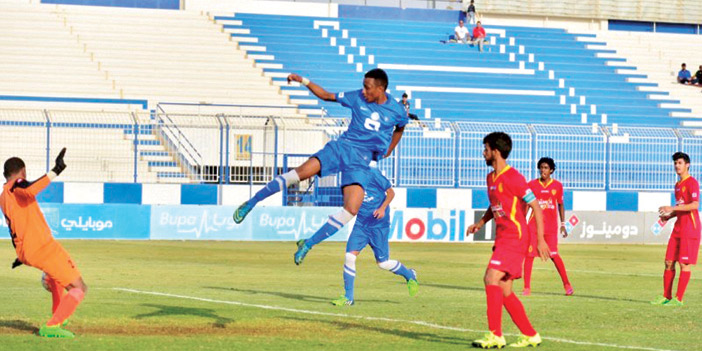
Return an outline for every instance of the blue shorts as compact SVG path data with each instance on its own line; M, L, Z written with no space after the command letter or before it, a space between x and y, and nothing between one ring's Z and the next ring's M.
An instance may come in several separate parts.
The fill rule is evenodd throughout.
M377 262L383 262L389 260L389 229L391 228L385 226L373 228L367 228L362 226L357 223L354 227L347 242L346 252L357 251L361 252L366 245L370 245L374 253L375 258Z
M340 141L330 141L319 151L311 156L316 158L320 161L321 167L319 174L322 177L338 173L341 173L341 187L353 184L358 184L365 188L369 177L366 172L370 169L369 164L373 157L372 153L358 148L346 142Z

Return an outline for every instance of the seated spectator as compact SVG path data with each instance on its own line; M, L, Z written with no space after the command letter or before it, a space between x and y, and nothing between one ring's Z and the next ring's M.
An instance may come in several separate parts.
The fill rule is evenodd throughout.
M696 73L694 78L693 79L693 84L702 85L702 65L700 65L698 70Z
M407 93L403 93L401 103L405 109L408 117L413 120L419 120L418 116L415 114L410 113L410 104L408 100L408 96Z
M464 22L461 20L459 20L459 24L455 27L454 32L454 37L456 41L457 42L461 42L465 44L467 44L468 40L468 29L464 26Z
M486 36L486 33L484 29L481 24L481 21L478 21L475 28L473 30L473 35L470 42L473 46L477 43L481 52L483 51L483 47Z
M686 68L686 64L682 62L681 69L678 74L677 81L681 84L691 84L691 74Z

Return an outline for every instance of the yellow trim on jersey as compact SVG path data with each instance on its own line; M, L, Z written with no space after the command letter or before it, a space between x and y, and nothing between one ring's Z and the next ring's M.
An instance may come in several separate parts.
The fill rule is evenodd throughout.
M495 171L492 172L492 180L494 183L499 176L500 176L512 167L509 165L507 165L499 174L495 174Z
M689 174L684 178L679 180L676 184L677 187L679 185L686 180L692 176Z
M513 197L513 202L511 211L510 215L510 219L517 227L519 234L519 239L521 239L522 235L522 231L520 223L515 219L517 207L517 203L518 199L517 197Z
M693 228L696 228L696 224L692 210L691 212L690 210L689 215L693 223Z
M543 188L548 188L548 186L549 186L553 183L554 179L552 178L550 178L548 183L544 185L541 181L539 177L538 180L539 184L541 184Z

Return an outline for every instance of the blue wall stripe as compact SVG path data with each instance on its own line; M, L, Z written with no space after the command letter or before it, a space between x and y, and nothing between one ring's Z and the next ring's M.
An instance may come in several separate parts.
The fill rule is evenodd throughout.
M475 209L480 209L484 210L490 206L489 199L487 194L487 190L484 188L480 189L473 189L472 194L473 194L472 203L472 207Z
M617 192L611 191L607 193L607 211L638 211L638 192Z
M38 194L36 198L38 202L59 203L64 203L64 184L61 182L51 182L48 187Z
M196 205L204 205L208 204L212 205L217 204L218 186L205 184L181 184L181 204Z
M0 95L0 100L23 101L52 102L81 103L91 103L114 104L135 104L141 105L143 109L147 109L148 102L147 100L127 99L96 98L82 98L60 97L30 96ZM68 4L68 2L52 2L42 1L42 3L64 3Z
M437 200L437 192L435 188L407 188L407 208L436 208Z
M129 7L138 8L170 9L180 9L180 0L41 0L41 3L56 4L78 5L95 6Z
M571 191L564 191L564 199L563 199L565 210L570 211L572 211L573 207L573 192Z
M138 183L104 183L104 203L129 204L142 204L142 184Z

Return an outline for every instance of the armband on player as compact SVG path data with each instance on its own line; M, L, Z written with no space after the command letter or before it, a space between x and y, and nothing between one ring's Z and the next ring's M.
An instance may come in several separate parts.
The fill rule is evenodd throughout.
M560 225L561 228L563 228L567 225L566 224L565 222L561 222Z
M304 77L303 76L301 83L302 85L307 86L310 84L310 80L308 78Z

